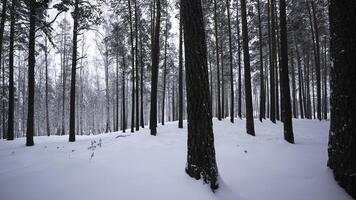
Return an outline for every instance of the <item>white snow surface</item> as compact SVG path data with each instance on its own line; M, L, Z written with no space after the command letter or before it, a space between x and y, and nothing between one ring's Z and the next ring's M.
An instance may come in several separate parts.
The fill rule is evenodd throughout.
M92 136L77 136L77 141L73 143L68 143L68 136L35 137L35 147L25 147L25 138L21 138L14 141L0 141L0 200L183 200L340 200L347 200L352 199L336 184L331 171L327 166L327 149L329 122L323 122L308 120L293 120L296 145L292 145L283 140L283 127L281 123L274 124L269 121L260 122L255 120L256 138L246 134L244 120L238 120L232 125L228 119L221 121L214 120L215 147L220 179L220 187L217 192L213 193L207 184L189 177L185 172L186 157L187 129L177 129L177 122L168 123L164 126L158 126L158 133L156 137L150 136L148 127L137 132L124 134L120 132ZM94 150L89 149L92 141L96 141ZM101 147L97 144L101 141Z

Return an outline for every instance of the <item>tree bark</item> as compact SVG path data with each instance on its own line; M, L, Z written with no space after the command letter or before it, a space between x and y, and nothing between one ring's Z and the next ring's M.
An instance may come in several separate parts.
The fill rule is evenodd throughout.
M230 6L229 1L231 0L226 0L227 11L228 17L228 21L229 47L229 53L230 71L230 119L231 123L234 123L234 83L233 64L232 39L231 29L230 10Z
M156 20L155 25L153 44L152 53L152 66L151 87L151 99L150 118L150 125L151 135L155 136L157 133L157 92L158 72L159 62L160 52L159 41L160 25L161 9L161 5L160 0L157 0L157 4L156 2L157 8L157 13L155 19Z
M188 112L188 151L186 169L188 175L197 179L203 178L204 182L208 183L213 191L218 188L218 171L215 157L214 138L213 133L210 96L209 87L209 81L207 61L207 52L201 4L201 0L182 0L183 13L185 49L186 73Z
M179 98L178 102L179 102L178 120L179 120L178 124L178 128L183 128L183 24L182 9L181 0L180 3L180 13L179 32L179 70L178 74L179 78L179 95L178 93Z
M266 118L265 114L266 110L265 105L265 88L264 81L263 60L262 41L262 29L261 22L262 24L261 17L260 0L257 0L258 15L258 19L259 39L259 43L260 69L260 112L259 119L262 123L262 120Z
M139 117L139 71L138 66L139 66L138 41L139 36L138 35L138 24L139 20L137 4L137 0L134 1L135 13L135 37L136 41L135 42L135 55L136 65L135 69L136 75L136 91L135 89L136 95L136 115L135 113L136 119L136 131L140 130L139 129L140 122ZM142 77L142 74L141 75Z
M331 0L329 6L329 15L331 42L331 59L334 65L331 68L331 122L330 127L328 152L329 156L328 165L333 171L336 181L354 198L356 198L356 137L355 133L356 129L356 86L355 82L356 76L356 42L355 38L356 32L355 24L356 6L355 2L343 0Z
M281 92L283 109L282 110L282 115L284 126L284 139L288 142L293 144L294 142L293 130L292 123L292 116L290 96L289 76L288 67L288 48L287 31L286 8L286 4L285 0L280 0L280 30L281 36L280 34L281 58L281 63L280 67L281 71L281 76L280 76L282 84L281 85L282 89Z
M217 4L216 0L214 0L214 22L215 36L216 60L217 78L217 111L218 109L217 116L218 120L221 120L222 116L221 107L221 103L220 86L220 74L219 57L219 48L218 31L218 27Z
M36 12L36 0L29 0L29 15L30 23L29 28L30 26L29 33L29 47L28 52L29 50L28 56L29 54L28 61L29 65L28 76L28 104L27 119L26 140L26 146L33 146L34 144L33 138L34 130L34 104L35 82L35 41L36 17L37 19Z
M79 0L75 0L73 16L74 23L73 26L73 39L72 46L73 44L72 55L72 61L71 76L71 80L70 101L70 110L69 131L69 142L74 142L75 140L76 133L75 132L75 107L76 87L76 77L77 57L77 46L78 26L78 22L79 14L78 16L79 8Z
M128 0L129 19L130 35L131 54L131 65L132 69L131 73L132 89L131 95L132 99L131 104L131 133L135 132L134 131L135 125L135 54L133 28L132 15L131 0Z
M252 100L251 83L250 64L249 45L248 30L247 26L246 5L246 0L241 0L241 8L242 30L243 42L244 64L244 68L245 90L246 112L246 127L247 133L253 136L255 135L254 124L253 113Z
M9 49L9 96L8 117L8 125L7 136L7 140L14 140L14 46L15 26L15 8L16 0L12 0L10 14L10 28Z

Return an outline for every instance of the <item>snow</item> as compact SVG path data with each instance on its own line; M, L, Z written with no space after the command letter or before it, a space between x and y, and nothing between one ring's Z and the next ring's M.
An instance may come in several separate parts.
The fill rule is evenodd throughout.
M294 120L294 130L296 144L292 145L283 140L282 123L275 125L268 121L261 123L255 120L256 137L245 134L245 120L238 120L232 125L227 118L221 122L214 119L215 144L217 161L220 175L220 187L217 193L212 193L208 185L187 176L184 170L186 162L186 129L177 129L177 122L168 123L164 126L158 126L158 136L150 136L147 128L133 134L114 133L91 136L78 136L76 143L67 143L68 136L35 137L35 147L25 147L25 138L21 138L14 141L0 141L0 200L7 200L95 200L99 199L108 200L126 199L139 200L158 200L162 199L177 200L243 200L262 200L267 199L280 200L345 200L352 199L337 184L333 178L331 170L326 167L329 123L309 120Z

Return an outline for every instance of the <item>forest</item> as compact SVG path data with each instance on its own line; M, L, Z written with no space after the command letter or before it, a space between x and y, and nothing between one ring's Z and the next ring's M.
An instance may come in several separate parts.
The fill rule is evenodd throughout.
M1 0L0 13L0 199L8 200L29 199L213 199L221 200L246 199L336 199L356 199L356 83L356 3L352 0L43 0ZM202 185L193 180L202 180Z

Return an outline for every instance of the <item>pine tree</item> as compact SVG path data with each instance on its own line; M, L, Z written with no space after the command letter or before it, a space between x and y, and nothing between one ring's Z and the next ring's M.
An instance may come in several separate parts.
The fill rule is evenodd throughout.
M282 117L284 125L284 137L286 141L293 144L294 140L292 122L292 116L290 96L289 76L288 67L288 44L287 35L286 4L285 0L280 0L280 18L279 16L280 22L280 30L281 36L280 34L281 58L281 62L280 66L281 70L280 72L281 84L282 108Z
M218 187L218 171L215 157L214 138L213 133L210 96L209 87L209 81L207 61L207 52L205 34L202 11L201 2L200 0L182 0L184 31L185 59L187 88L188 122L188 150L186 172L192 177L198 179L203 178L204 182L209 183L212 190L216 190Z
M252 99L251 82L250 65L249 44L247 23L246 8L246 0L241 0L241 14L243 43L244 63L245 94L246 108L246 127L247 133L253 136L255 135L254 124L253 114Z
M155 19L156 21L154 25L154 29L152 49L152 66L151 87L151 94L150 121L150 125L151 135L156 135L157 133L157 90L158 74L159 60L160 54L159 39L160 27L161 19L160 21L161 13L161 5L160 0L157 0L156 5L157 6Z
M356 4L352 1L331 0L329 6L329 14L331 45L331 58L333 62L330 73L331 77L331 115L328 152L329 158L328 165L333 171L334 176L337 182L354 198L356 198L356 137L355 139L356 121L355 115L356 109L356 86L355 82L356 76L356 61L355 57L356 53L356 42L355 38L356 32L356 27L352 25L356 24L356 18L351 16L356 16Z

